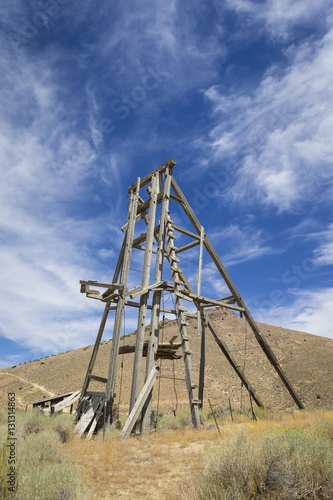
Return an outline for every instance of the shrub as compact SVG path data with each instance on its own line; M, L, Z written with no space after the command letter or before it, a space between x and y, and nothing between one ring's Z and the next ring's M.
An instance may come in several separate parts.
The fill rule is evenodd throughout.
M192 423L190 411L189 410L185 410L176 416L172 416L164 415L158 420L157 425L157 430L169 430L167 429L178 430L184 428Z
M210 499L223 500L242 500L259 497L263 499L283 499L287 500L307 498L314 500L333 498L333 450L328 441L319 436L311 436L300 430L290 429L270 431L262 435L260 439L250 438L244 428L234 433L232 437L215 447L208 456L208 460L198 486L196 498L202 500Z

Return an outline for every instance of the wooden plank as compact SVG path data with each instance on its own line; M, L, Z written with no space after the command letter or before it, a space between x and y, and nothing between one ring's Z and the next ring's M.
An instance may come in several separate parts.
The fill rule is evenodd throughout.
M56 413L62 411L69 406L70 406L79 399L80 395L80 391L75 391L75 392L66 398L62 401L54 405L53 404L54 412Z
M155 225L157 202L157 195L159 188L159 180L156 173L151 176L151 184L149 210L147 224L146 243L143 267L141 292L139 292L140 298L139 313L138 317L136 341L131 390L130 403L130 413L139 396L141 377L142 362L144 338L146 323L146 316L148 308L149 291L152 289L149 286L151 263L155 230ZM133 294L129 297L134 298L139 294Z
M153 388L159 368L157 365L151 371L147 379L141 392L134 405L126 422L122 431L122 438L129 436L137 420L139 415Z
M107 288L113 291L113 290L118 289L123 289L123 285L119 283L114 283L108 284L90 280L86 281L84 280L80 280L80 284L85 284L91 286L95 286L103 288Z
M97 381L103 383L107 383L107 378L106 378L99 376L91 374L89 377L91 381L92 380Z
M201 401L200 408L202 408L203 402L204 391L205 379L205 370L206 348L206 321L205 314L203 310L198 309L198 320L200 313L201 331L201 346L200 348L201 352L200 356L199 379L199 384L198 397Z
M137 213L139 214L142 212L144 212L149 208L150 200L148 200L138 206ZM163 198L163 192L159 192L157 196L157 203L160 204Z
M237 289L222 263L207 235L205 235L204 242L205 247L223 278L233 296L236 300L239 307L244 309L243 313L259 344L272 365L275 369L286 388L298 407L304 410L304 406L283 371L276 357L266 339L260 331L257 325L251 315ZM201 226L198 220L189 204L174 178L172 180L172 187L176 195L182 199L182 207L189 218L198 234L200 234L200 230Z
M136 224L137 222L145 217L145 215L147 215L145 211L143 211L143 212L137 215L135 220ZM125 225L121 227L121 231L124 232L126 231L128 227L128 223L125 224Z
M199 239L191 242L175 249L175 253L177 254L190 249L194 247L199 245L200 243Z
M193 238L196 240L200 240L200 236L190 231L179 226L173 224L173 229L176 231L191 237L192 238Z
M202 271L203 251L203 245L204 229L201 225L200 238L199 260L198 266L197 287L197 295L200 296L201 290ZM197 309L197 331L199 336L201 333L202 322L201 321L201 310L199 306Z
M182 199L171 193L170 196L171 199L176 201L178 202L182 202Z
M161 281L145 287L144 288L140 287L142 289L134 291L131 291L127 294L129 295L131 299L137 298L138 296L142 296L143 294L147 294L148 292L153 290L156 288L161 287L161 286L164 282L162 279Z
M86 440L90 440L95 430L102 413L104 409L104 400L103 398L100 402L98 407L95 413L95 415L90 427L87 435Z
M139 245L145 241L146 241L147 235L147 233L142 233L141 235L134 240L133 241L133 246L135 247ZM160 226L158 224L153 230L153 235L158 234L159 230L160 230Z
M150 182L153 175L156 174L163 174L168 168L171 171L176 164L176 161L173 159L171 159L166 162L157 168L149 174L143 178L142 179L140 185L140 189L146 185ZM135 184L131 184L133 185L129 187L128 191L129 193L135 188Z
M146 247L141 245L137 245L132 247L134 247L134 248L144 251L146 251ZM157 250L152 249L151 252L153 254L157 254Z

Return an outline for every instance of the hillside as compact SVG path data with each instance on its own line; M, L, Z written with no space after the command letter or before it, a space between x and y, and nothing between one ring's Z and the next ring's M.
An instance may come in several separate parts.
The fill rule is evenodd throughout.
M333 377L332 373L333 341L329 339L265 324L257 323L266 337L285 372L306 408L310 407L333 409ZM10 368L0 369L0 406L6 406L8 392L16 392L17 406L23 409L26 404L49 395L60 394L73 390L81 389L92 350L92 346L83 348L34 361ZM227 344L238 364L245 369L246 376L265 405L279 409L296 408L296 406L260 348L251 330L245 327L245 320L238 317L235 313L221 309L210 310L210 316L221 336ZM203 405L207 407L207 395L215 406L227 407L228 401L223 391L228 391L234 408L249 408L249 399L248 395L209 332L207 338L205 397ZM154 390L155 410L159 393L159 411L167 412L188 406L188 402L184 379L184 360L162 360L160 387L158 380ZM119 357L118 374L116 389L116 401L118 404L121 384L121 413L126 414L128 410L134 354L126 354ZM198 380L200 343L200 338L196 332L196 319L189 319L188 331L192 338L191 344L194 373ZM101 344L94 371L95 374L106 377L112 340L108 340ZM161 340L167 341L177 334L177 325L175 321L166 320L160 331ZM122 344L135 344L135 334L122 339ZM104 390L102 384L95 382L89 386L97 390Z

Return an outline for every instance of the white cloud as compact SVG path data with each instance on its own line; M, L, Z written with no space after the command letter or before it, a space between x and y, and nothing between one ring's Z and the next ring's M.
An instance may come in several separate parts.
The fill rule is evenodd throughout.
M226 158L235 165L240 164L237 183L229 190L229 196L235 200L243 199L249 202L259 199L262 203L276 207L277 211L295 210L298 205L315 196L321 196L322 201L330 202L332 197L333 179L332 173L333 145L331 138L333 134L333 55L333 27L321 40L313 43L306 42L287 51L290 63L286 70L276 66L267 71L260 84L252 94L246 96L235 94L224 96L216 86L208 90L205 95L213 104L215 112L221 114L222 122L211 132L212 144L219 159Z
M333 224L330 224L328 230L320 234L321 241L322 241L318 248L315 251L315 257L314 262L319 266L333 265Z
M253 312L255 319L259 320L266 323L280 326L298 331L301 331L333 339L333 310L332 306L333 300L333 288L327 288L316 290L304 290L294 292L294 299L289 306L279 307L272 307L271 309L263 311L259 310Z
M235 224L231 224L223 229L215 232L211 233L211 238L213 242L220 243L222 240L224 248L231 248L222 257L224 265L229 266L255 259L268 254L280 253L280 250L272 248L271 246L267 245L267 240L262 230L257 230L250 227L241 227Z
M288 39L295 27L308 27L326 22L327 11L331 8L331 2L328 0L319 0L315 3L310 0L267 0L264 2L254 2L250 0L227 0L223 7L234 11L243 17L243 22L246 27L244 35L250 30L258 28L258 24L264 25L266 30L269 32L271 37L282 39ZM218 4L223 3L219 0Z

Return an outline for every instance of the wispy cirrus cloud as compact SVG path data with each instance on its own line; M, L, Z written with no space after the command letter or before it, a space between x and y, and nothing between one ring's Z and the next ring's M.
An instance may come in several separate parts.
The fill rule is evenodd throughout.
M211 145L214 149L217 157L239 166L237 170L237 180L229 191L229 199L249 202L256 200L281 212L295 210L310 197L320 195L328 204L332 198L333 183L331 166L333 157L333 148L331 138L333 131L333 115L331 103L333 102L333 73L332 69L333 51L333 28L329 28L325 35L315 41L306 40L299 44L291 45L285 52L285 56L288 60L288 66L276 64L268 69L258 85L250 92L244 93L240 91L227 95L217 86L210 87L205 93L206 97L212 104L215 115L221 116L221 123L211 131Z
M270 255L278 253L281 253L281 249L275 248L268 244L269 236L265 236L262 230L255 229L251 227L240 226L235 224L232 224L222 229L211 233L211 238L214 244L217 244L222 247L227 248L223 256L223 261L225 265L230 266L259 258L265 255Z

